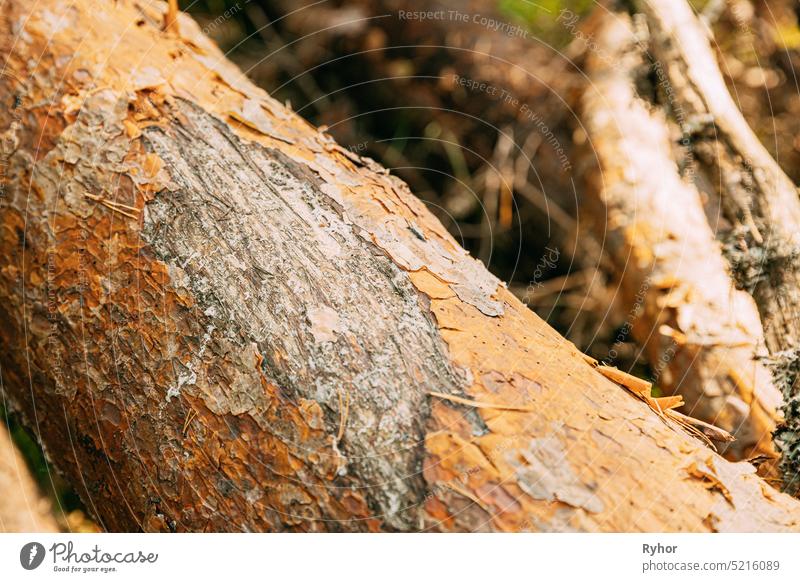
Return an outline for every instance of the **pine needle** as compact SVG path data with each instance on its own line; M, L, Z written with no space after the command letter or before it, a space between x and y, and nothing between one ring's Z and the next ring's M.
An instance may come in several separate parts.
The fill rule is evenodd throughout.
M192 409L186 419L182 430L182 434L185 438L187 436L188 430L191 423L197 415L197 412L193 409Z
M337 392L340 414L340 421L336 439L336 443L340 442L343 437L349 415L350 403L350 399L349 392L345 392L345 398L343 404L342 392L340 388Z
M695 418L683 414L675 410L666 410L668 416L677 422L690 425L696 430L702 433L709 440L720 442L732 442L737 439L728 432L718 427Z
M113 211L134 219L138 219L140 210L138 208L121 203L111 201L99 195L94 195L84 191L84 196L103 205Z
M470 406L475 408L492 409L527 412L536 412L538 408L531 406L518 406L509 404L481 402L467 399L456 396L438 392L429 392L428 394L431 396L450 401L467 406Z
M482 509L488 513L492 513L489 507L478 498L466 489L448 481L441 483L442 486L453 491L458 494L468 499L477 505Z

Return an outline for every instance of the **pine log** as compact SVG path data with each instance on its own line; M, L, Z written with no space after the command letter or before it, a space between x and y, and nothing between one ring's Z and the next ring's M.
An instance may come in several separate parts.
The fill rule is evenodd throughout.
M0 342L6 389L89 508L107 530L184 531L450 530L465 531L779 531L800 529L800 502L769 487L748 463L730 463L598 370L460 248L404 184L371 161L355 157L248 82L183 14L174 30L163 31L165 4L146 0L107 2L44 0L34 4L12 0L0 19L0 41L7 56L0 93L14 107L0 112L7 166L2 201L0 285Z

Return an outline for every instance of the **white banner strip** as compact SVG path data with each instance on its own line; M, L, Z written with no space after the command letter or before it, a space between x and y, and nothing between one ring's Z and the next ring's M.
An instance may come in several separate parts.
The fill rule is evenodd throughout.
M375 535L337 534L0 534L0 580L40 580L89 579L122 581L163 580L216 580L220 582L244 582L256 574L259 580L277 580L371 582L388 580L457 582L515 580L769 580L800 580L800 536L787 534L731 535L667 534L383 534Z

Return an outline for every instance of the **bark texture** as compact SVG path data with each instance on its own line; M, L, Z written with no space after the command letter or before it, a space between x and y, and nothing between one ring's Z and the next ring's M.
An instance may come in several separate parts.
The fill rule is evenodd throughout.
M86 503L108 530L296 530L779 531L800 529L800 502L769 488L750 464L727 462L592 367L585 357L525 307L458 245L401 182L373 163L353 156L247 81L184 15L178 18L178 33L162 31L164 4L145 1L106 2L47 0L38 3L10 2L2 17L0 40L8 59L0 93L17 107L1 114L9 163L0 230L5 255L0 270L0 331L6 387Z
M800 367L800 202L797 189L760 142L746 122L727 89L709 44L709 30L701 24L685 0L653 1L646 0L634 3L643 15L649 31L649 50L656 64L656 71L665 107L689 143L691 160L719 200L719 208L731 226L727 231L726 255L738 285L753 294L763 322L766 345L772 357L774 381L783 392L785 421L775 433L775 444L780 449L785 488L795 493L800 487L800 395L796 384Z
M582 101L581 117L589 137L587 155L597 159L597 171L587 175L587 193L596 197L599 209L590 216L607 218L596 222L608 253L614 258L626 305L630 305L629 326L653 364L657 384L669 392L683 394L688 414L706 420L738 436L725 452L739 459L762 454L774 456L772 436L782 398L765 363L764 337L756 305L749 293L735 290L721 248L710 228L699 192L688 175L681 175L672 144L676 141L665 115L635 89L650 68L641 38L627 13L599 14L597 25L591 32L601 50L587 52L585 67L590 83Z
M756 308L745 292L733 293L725 262L705 220L699 195L692 186L682 186L670 151L657 161L665 171L676 174L670 186L693 190L682 198L689 206L670 205L670 192L647 167L651 160L618 159L622 149L643 147L642 156L652 147L645 132L635 130L629 143L620 143L634 124L621 131L607 115L624 112L628 103L597 97L584 104L585 120L573 122L576 88L586 82L572 58L601 55L599 66L609 66L620 53L619 47L598 46L595 31L577 28L578 17L568 11L550 16L577 38L561 53L497 12L496 3L484 0L436 0L425 7L438 17L418 20L403 15L418 13L418 6L407 0L349 0L344 11L325 4L298 8L292 3L273 2L268 5L282 16L262 31L265 36L276 27L317 48L297 51L309 58L303 67L308 73L297 73L283 85L293 87L312 73L323 77L328 62L354 64L340 69L360 71L367 66L381 83L370 83L360 92L357 75L342 81L357 100L364 99L368 109L408 110L421 135L430 123L443 126L445 138L461 144L468 153L477 154L485 169L477 172L470 188L479 194L469 202L452 192L439 202L450 216L460 216L482 201L487 211L483 225L489 234L498 231L497 217L525 210L530 203L537 209L523 224L524 236L539 237L561 249L572 269L589 272L598 280L599 245L586 229L579 233L577 223L595 221L598 237L614 264L610 272L623 273L621 290L626 304L641 307L641 313L627 315L635 336L664 391L684 395L689 414L736 434L737 440L724 454L739 459L756 454L774 455L771 439L781 398L764 363L753 360L756 353L764 357L763 333ZM602 151L583 156L581 171L603 164L607 180L619 179L613 198L597 191L604 186L596 179L590 189L606 199L597 211L581 214L578 209L584 201L572 185L572 134L590 131L592 140L608 130L616 137L601 140ZM345 130L350 126L327 118L338 137L353 142L358 140ZM257 74L274 63L246 59L241 64ZM652 180L641 184L625 175L625 165L640 163L638 180ZM687 252L710 258L710 265L700 269L687 258ZM575 333L581 326L571 311L564 327ZM664 231L662 209L668 210L671 232ZM524 290L523 301L533 301L532 286ZM643 73L643 63L637 63L630 79ZM582 299L584 310L591 311L589 292ZM640 228L634 230L626 217L635 215ZM596 23L604 22L603 11L597 11ZM626 49L638 50L632 37ZM645 256L655 247L658 257ZM596 335L597 321L588 335ZM609 306L603 305L597 320ZM548 320L556 319L551 308Z
M42 496L24 460L17 450L5 426L0 424L0 492L0 532L8 533L31 532L51 533L59 530L53 514L50 501Z

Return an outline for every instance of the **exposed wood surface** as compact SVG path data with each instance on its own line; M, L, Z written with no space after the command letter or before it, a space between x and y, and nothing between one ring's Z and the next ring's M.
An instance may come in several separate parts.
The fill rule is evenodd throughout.
M0 232L4 253L0 270L0 340L6 383L12 396L88 505L108 530L293 530L779 531L800 529L800 502L770 488L747 463L729 463L593 368L586 358L510 294L482 265L465 254L405 185L368 160L357 159L246 80L183 14L178 16L180 37L162 30L164 3L43 0L39 3L9 2L0 26L0 44L9 56L0 94L20 99L17 124L4 109L0 122L12 141ZM430 391L492 406L480 408L430 395Z

